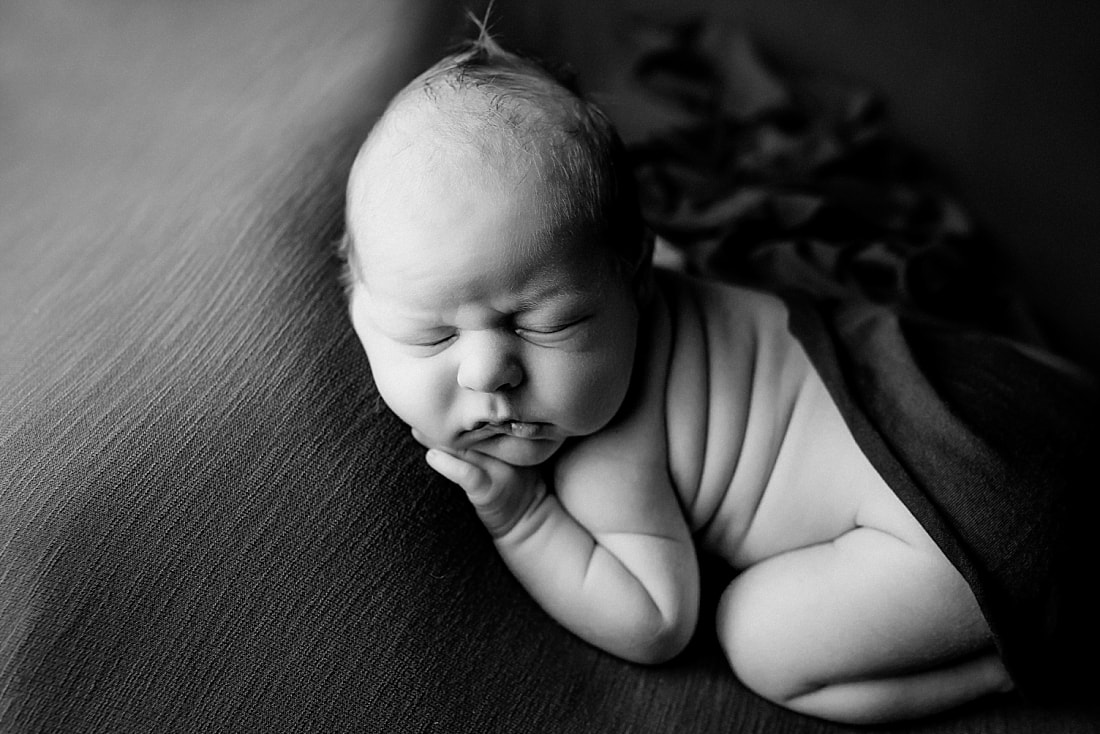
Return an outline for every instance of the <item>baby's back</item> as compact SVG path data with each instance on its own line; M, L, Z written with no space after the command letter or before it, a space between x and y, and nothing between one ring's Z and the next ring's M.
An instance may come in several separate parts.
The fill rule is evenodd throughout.
M901 532L911 534L913 521L858 447L821 380L787 326L787 309L777 297L745 289L662 271L658 273L658 289L667 308L669 364L666 397L670 473L693 530L706 548L740 568L784 551L834 539L867 519L888 526L897 523Z

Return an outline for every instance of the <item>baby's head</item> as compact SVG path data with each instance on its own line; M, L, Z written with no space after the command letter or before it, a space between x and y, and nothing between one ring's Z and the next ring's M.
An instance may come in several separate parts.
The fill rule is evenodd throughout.
M567 438L596 432L611 420L624 400L633 365L638 321L638 298L648 274L648 245L622 143L605 116L542 67L502 49L484 34L466 50L441 60L398 94L361 148L349 178L345 246L352 323L366 351L379 392L390 407L432 443L454 449L474 448L515 464L530 465L546 460Z

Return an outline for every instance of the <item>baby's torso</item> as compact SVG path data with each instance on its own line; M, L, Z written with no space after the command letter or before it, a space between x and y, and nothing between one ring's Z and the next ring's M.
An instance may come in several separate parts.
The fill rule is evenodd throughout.
M659 271L652 358L668 365L663 371L669 474L692 529L703 546L740 568L783 551L833 539L862 522L861 514L897 513L899 503L859 448L816 371L787 327L787 308L774 296Z

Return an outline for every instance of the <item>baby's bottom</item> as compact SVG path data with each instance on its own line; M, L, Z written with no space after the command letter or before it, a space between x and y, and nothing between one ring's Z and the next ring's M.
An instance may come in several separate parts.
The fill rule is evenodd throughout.
M966 582L939 550L929 542L906 540L872 527L857 527L831 542L788 551L756 563L737 576L723 595L718 611L718 636L734 671L746 685L764 697L799 712L843 722L862 723L910 718L943 710L990 693L1011 690L1012 683L993 648L988 627Z

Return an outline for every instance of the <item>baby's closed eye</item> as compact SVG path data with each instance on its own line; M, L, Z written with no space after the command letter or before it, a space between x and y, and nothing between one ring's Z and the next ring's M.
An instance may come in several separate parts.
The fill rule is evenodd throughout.
M396 336L395 340L411 348L422 351L436 351L446 346L457 337L458 331L451 329L414 333Z
M454 338L455 334L449 334L445 336L437 338L431 338L423 340L417 340L412 342L413 346L428 347L434 347L443 345Z
M513 333L521 339L540 346L551 346L575 339L584 333L591 316L586 314L562 319L546 319L522 321L498 325L495 329ZM437 354L462 337L462 329L447 326L423 330L419 329L403 333L395 333L391 335L394 340L420 354L429 355Z
M545 323L535 323L527 325L517 325L516 332L524 339L538 343L551 343L572 338L578 335L584 328L590 317L583 316L568 320Z

